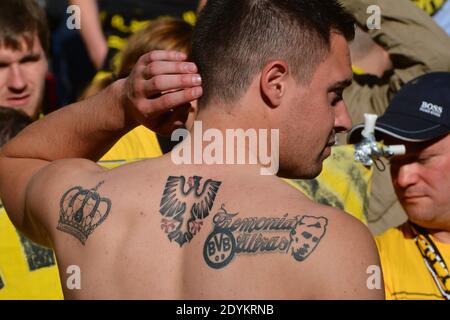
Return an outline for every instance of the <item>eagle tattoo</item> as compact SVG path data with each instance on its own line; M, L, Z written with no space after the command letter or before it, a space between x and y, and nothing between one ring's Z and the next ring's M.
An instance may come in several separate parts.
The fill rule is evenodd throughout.
M169 240L177 242L181 247L185 242L190 242L194 235L198 233L203 223L201 220L207 217L212 207L217 193L222 182L209 179L204 182L202 187L200 186L202 177L198 176L189 177L186 186L186 180L184 176L169 176L164 189L160 204L160 212L163 217L161 221L161 227L164 232L168 234ZM189 210L189 214L185 216L187 207L187 203L191 204Z

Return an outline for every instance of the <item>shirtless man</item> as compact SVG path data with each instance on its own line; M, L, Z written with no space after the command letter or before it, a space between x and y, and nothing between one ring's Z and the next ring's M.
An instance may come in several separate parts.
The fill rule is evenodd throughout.
M197 120L202 120L203 129L279 129L279 176L294 178L315 177L321 170L323 160L329 156L335 132L347 130L351 125L341 93L352 77L347 40L353 37L353 22L333 0L288 1L216 0L207 4L199 20L193 46L193 58L202 75L202 88L195 65L181 61L186 58L175 52L151 52L141 58L128 78L117 81L103 92L89 100L61 109L30 126L0 151L0 193L12 221L29 236L55 248L66 298L233 299L373 299L384 298L383 290L370 290L367 286L367 268L380 264L375 245L369 231L358 221L341 211L314 203L275 176L260 175L260 165L175 165L170 154L157 159L141 161L110 170L102 169L93 162L124 133L141 123L156 131L169 131L179 125L188 108L175 107L201 96ZM66 288L66 268L75 264L81 268L81 291ZM161 97L158 92L169 92Z

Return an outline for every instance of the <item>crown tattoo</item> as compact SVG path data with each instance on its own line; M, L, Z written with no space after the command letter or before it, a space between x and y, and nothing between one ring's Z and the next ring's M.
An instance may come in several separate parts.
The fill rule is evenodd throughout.
M60 201L60 214L57 229L61 231L69 233L75 237L84 245L89 235L105 220L109 213L111 208L111 201L107 198L101 197L97 191L104 181L101 181L94 189L84 189L80 186L76 186L65 192Z

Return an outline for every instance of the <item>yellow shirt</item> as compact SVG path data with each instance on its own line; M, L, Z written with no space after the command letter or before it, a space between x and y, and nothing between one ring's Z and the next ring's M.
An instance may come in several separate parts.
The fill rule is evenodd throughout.
M354 160L354 145L341 145L332 147L332 155L324 161L322 173L316 178L311 180L287 179L283 179L288 183L301 191L313 201L338 208L347 212L365 224L367 224L366 216L368 208L368 201L370 193L370 179L372 175L373 168L368 168Z
M11 299L63 299L63 295L61 287L57 264L52 251L44 247L38 246L20 235L10 221L4 209L0 207L0 300Z
M419 300L444 299L424 261L422 256L415 242L413 234L408 224L406 223L396 228L391 228L381 235L376 237L376 241L380 256L384 276L386 295L386 299L393 300ZM450 262L450 244L438 243L435 238L431 238L439 250L448 266Z
M128 133L119 140L102 158L99 163L108 167L108 163L121 162L128 160L150 158L158 157L162 155L162 151L155 133L143 126L139 126Z

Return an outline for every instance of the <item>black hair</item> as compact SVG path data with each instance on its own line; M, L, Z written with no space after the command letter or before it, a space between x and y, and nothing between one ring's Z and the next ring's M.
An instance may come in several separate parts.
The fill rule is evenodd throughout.
M329 53L331 32L335 31L341 34L349 41L354 38L354 18L335 0L209 0L200 14L195 30L191 57L198 67L202 77L203 95L199 102L199 107L205 106L213 98L226 103L232 103L242 95L248 87L253 77L271 60L280 59L287 61L294 78L303 83L308 83L318 65Z

